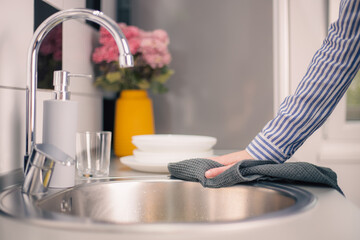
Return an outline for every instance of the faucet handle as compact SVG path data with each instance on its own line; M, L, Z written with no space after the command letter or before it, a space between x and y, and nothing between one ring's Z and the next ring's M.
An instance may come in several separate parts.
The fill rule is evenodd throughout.
M58 148L51 144L35 144L32 148L27 165L25 173L25 177L23 185L22 191L30 195L35 195L40 194L46 192L50 182L54 166L54 165L59 164L66 166L70 166L75 164L75 160L71 157Z
M60 164L66 166L70 166L75 164L75 160L67 154L55 146L51 144L47 144L44 143L40 144L36 144L34 148L35 150L47 158L51 159L58 164Z

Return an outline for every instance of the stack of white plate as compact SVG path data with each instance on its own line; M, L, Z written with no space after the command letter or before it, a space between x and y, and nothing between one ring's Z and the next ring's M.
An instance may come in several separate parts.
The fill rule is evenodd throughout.
M137 147L134 151L132 156L123 157L119 160L124 164L135 170L150 172L168 172L167 163L176 162L187 159L196 158L205 158L213 156L213 147L216 143L216 138L207 136L191 135L158 134L152 135L138 135L132 137L132 143Z

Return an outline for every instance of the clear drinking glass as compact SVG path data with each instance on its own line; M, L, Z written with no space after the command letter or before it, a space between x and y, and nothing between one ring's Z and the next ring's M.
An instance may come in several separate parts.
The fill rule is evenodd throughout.
M76 138L76 152L77 172L80 177L105 177L109 175L110 158L111 152L111 131L101 131L99 132L78 132Z

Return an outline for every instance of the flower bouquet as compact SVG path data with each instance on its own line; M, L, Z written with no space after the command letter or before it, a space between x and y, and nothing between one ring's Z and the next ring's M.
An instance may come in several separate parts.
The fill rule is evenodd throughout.
M104 28L100 28L100 33L99 40L100 46L95 49L92 56L92 60L95 64L95 86L102 88L106 91L115 92L119 92L123 90L133 89L152 90L153 93L163 93L168 91L165 84L173 72L168 66L171 61L171 56L168 49L169 39L168 35L165 31L160 29L148 32L140 29L135 26L129 26L124 23L117 24L123 32L128 42L130 50L134 57L134 67L130 68L119 68L118 59L118 48L111 34Z

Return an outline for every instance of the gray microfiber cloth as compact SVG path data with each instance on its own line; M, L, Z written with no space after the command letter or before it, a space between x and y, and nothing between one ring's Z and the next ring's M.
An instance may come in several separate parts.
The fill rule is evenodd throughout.
M337 184L337 174L328 168L321 167L305 162L288 162L280 164L269 160L244 160L237 163L233 166L214 178L208 179L205 176L205 172L212 168L221 167L225 165L208 159L196 158L168 164L168 168L171 175L173 177L189 181L200 182L205 187L215 188L226 187L241 183L256 181L268 181L297 182L311 184L322 184L333 188L344 194Z

